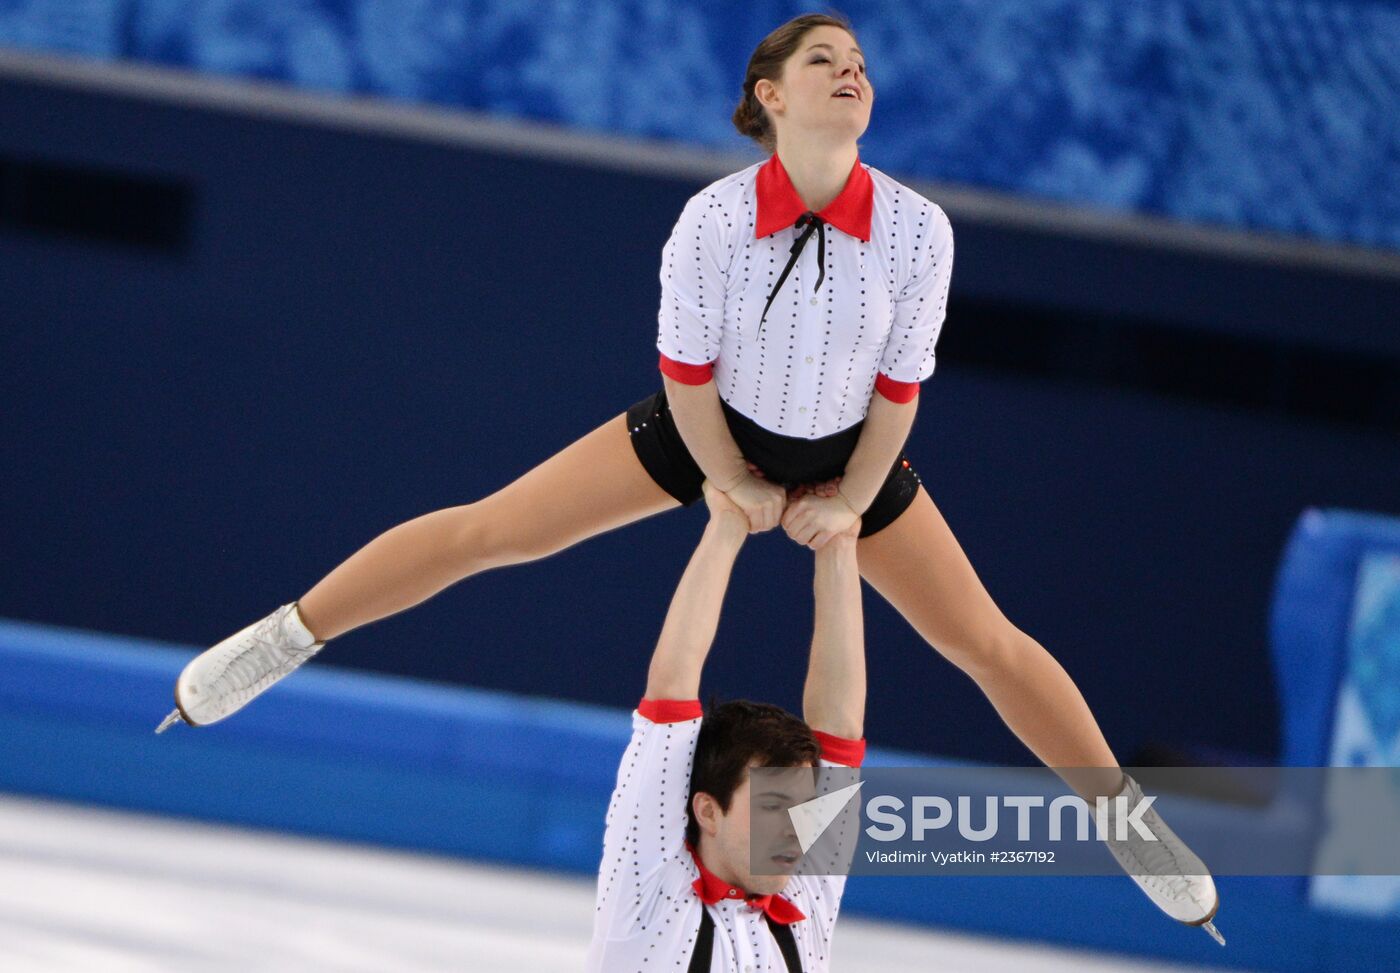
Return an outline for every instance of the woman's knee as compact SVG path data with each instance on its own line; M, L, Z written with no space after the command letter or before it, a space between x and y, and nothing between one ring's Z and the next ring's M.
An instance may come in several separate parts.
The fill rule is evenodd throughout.
M450 545L453 555L466 574L531 561L555 553L559 545L518 517L512 517L508 511L489 497L483 500L452 509L454 515Z
M998 623L981 626L963 633L939 646L940 651L952 662L978 682L985 677L994 677L1015 668L1026 652L1036 646L1034 640L1004 619Z

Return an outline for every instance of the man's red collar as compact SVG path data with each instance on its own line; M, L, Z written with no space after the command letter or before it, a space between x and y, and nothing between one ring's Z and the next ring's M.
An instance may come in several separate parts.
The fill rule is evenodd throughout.
M776 153L758 171L756 182L757 203L755 225L755 238L761 238L793 225L807 209L792 184ZM825 222L863 241L869 241L873 203L873 181L858 158L840 194L817 215Z
M692 846L687 845L700 876L691 885L704 904L711 905L725 899L743 899L753 908L762 910L770 918L779 924L788 925L806 918L805 914L787 899L780 895L751 896L740 887L726 883L707 869Z

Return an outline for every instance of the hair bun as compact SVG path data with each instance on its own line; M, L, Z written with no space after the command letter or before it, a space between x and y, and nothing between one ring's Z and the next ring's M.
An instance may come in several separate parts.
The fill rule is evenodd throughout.
M736 129L741 135L755 140L771 151L774 147L771 143L772 132L766 113L750 89L745 91L744 95L733 114L732 121Z
M775 80L781 78L784 63L797 49L804 35L816 27L829 26L839 28L854 36L854 32L849 22L840 16L827 14L807 14L792 19L772 32L757 46L748 63L743 88L743 95L732 116L732 123L739 133L759 143L766 151L776 151L776 131L754 92L757 82L764 79Z

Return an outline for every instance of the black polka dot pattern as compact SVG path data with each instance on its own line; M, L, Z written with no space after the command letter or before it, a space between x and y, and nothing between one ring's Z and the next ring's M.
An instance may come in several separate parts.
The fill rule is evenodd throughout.
M692 887L699 874L684 841L690 772L701 720L657 724L634 712L632 737L619 766L616 786L607 812L603 854L599 869L593 935L586 968L591 973L683 973L688 970L703 910L708 909L716 927L710 971L752 970L756 973L787 973L784 960L762 912L742 899L723 899L706 907ZM807 917L791 925L806 973L826 973L830 967L832 937L845 882L844 876L796 875L782 893Z
M870 238L865 241L832 225L826 228L826 272L821 275L816 247L806 247L770 308L765 325L758 327L762 311L800 230L790 227L756 239L756 180L761 163L711 184L688 202L664 250L661 271L662 292L657 345L663 355L686 364L714 363L715 378L723 400L768 430L786 436L815 439L850 428L866 416L878 372L902 384L925 381L935 370L935 347L945 317L953 257L952 227L941 207L869 166L873 193Z

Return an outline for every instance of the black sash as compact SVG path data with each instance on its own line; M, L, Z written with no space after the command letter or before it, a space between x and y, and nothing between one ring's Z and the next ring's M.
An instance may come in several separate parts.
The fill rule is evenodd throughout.
M710 973L714 943L714 922L707 909L702 904L702 917L693 954L687 973ZM789 973L803 973L802 967L794 934L790 926L777 922L765 914L765 918L782 954Z

